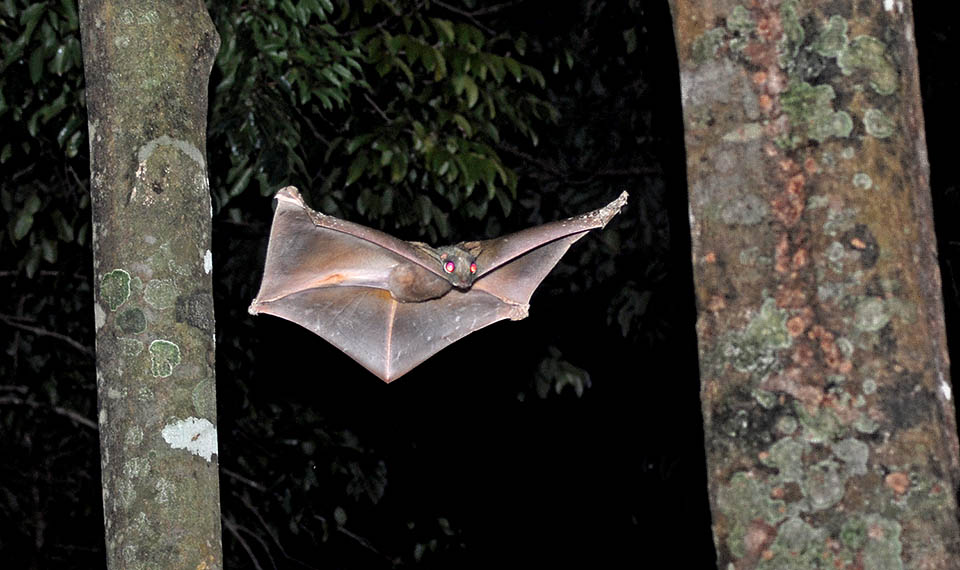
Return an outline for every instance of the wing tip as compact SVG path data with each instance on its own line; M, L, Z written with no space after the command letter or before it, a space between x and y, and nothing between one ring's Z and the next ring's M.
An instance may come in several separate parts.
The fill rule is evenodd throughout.
M628 201L629 195L628 191L623 191L618 197L607 205L596 211L596 215L601 219L601 228L606 226L612 218L619 214Z
M278 200L291 201L302 203L302 198L297 188L291 185L282 188L275 193L274 198Z

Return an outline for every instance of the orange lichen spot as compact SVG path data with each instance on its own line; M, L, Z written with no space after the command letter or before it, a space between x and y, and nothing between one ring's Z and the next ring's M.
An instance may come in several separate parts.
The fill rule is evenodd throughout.
M769 95L765 94L761 94L758 98L758 104L760 109L764 112L768 112L772 109L773 105L773 100Z
M826 338L832 341L834 335L821 325L815 325L809 330L808 337L812 339L817 340Z
M804 194L803 190L805 183L805 177L801 174L796 174L788 180L787 188L787 192L791 195L799 195Z
M779 161L779 165L780 169L784 172L790 172L796 170L796 163L791 159L787 158Z
M849 374L853 368L853 363L849 360L844 360L837 366L837 371L842 374Z
M766 461L769 457L770 456L769 452L765 451L762 451L758 453L758 459L761 461Z
M777 486L771 490L770 497L776 499L782 499L786 495L786 491L783 487Z
M850 245L856 249L861 250L867 247L866 243L858 237L853 237L850 241Z
M906 492L910 485L909 477L904 472L895 472L888 474L885 478L885 485L894 491L897 495L901 495Z
M809 255L807 249L803 248L799 248L794 254L792 258L792 266L795 271L804 267L808 264L809 260Z
M774 556L775 555L773 551L769 549L765 549L761 554L761 558L766 561L767 561L771 560Z
M756 30L759 36L765 41L769 42L780 37L781 33L781 26L779 18L775 14L767 17L762 18L757 21Z
M800 316L794 316L787 321L786 325L788 333L793 337L797 337L803 333L806 327L806 323L804 319Z
M776 529L761 519L754 519L749 525L743 539L744 545L749 553L755 556L768 547L776 535Z
M772 157L777 156L778 152L777 147L772 144L768 144L764 146L764 151L768 157Z
M782 287L778 289L775 298L776 304L778 308L798 308L804 305L806 300L807 294L804 290L799 288Z
M818 172L819 168L818 164L812 157L808 157L804 162L804 170L809 174L813 174Z
M752 79L755 85L759 86L764 84L767 80L767 76L766 72L762 71L758 71L753 74Z
M799 220L803 213L805 206L803 194L802 192L795 193L785 192L771 200L771 208L776 218L787 227L792 227Z
M808 367L813 364L814 352L812 348L805 344L799 344L795 348L791 358L794 363L801 367Z
M703 261L706 263L715 263L717 258L716 257L716 253L714 252L709 252L704 256Z
M707 307L711 312L718 312L726 308L726 304L724 298L718 295L712 296L708 302Z

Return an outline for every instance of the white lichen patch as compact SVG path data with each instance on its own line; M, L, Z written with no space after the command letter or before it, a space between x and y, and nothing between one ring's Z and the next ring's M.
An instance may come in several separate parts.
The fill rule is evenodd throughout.
M949 382L943 379L941 379L939 388L941 393L945 400L950 401L952 398L952 390L951 386Z
M218 453L216 427L208 420L200 418L190 417L186 419L174 421L163 428L161 434L164 440L174 449L184 449L209 461L213 455Z
M143 432L141 428L137 426L134 426L127 431L124 442L126 446L135 447L139 446L142 441L143 437Z
M99 330L106 322L106 313L99 304L100 303L95 303L94 307L95 325L95 330Z
M155 489L157 492L156 497L156 501L161 504L169 501L173 494L175 486L173 482L160 476L155 485Z
M898 13L902 14L904 10L904 4L902 0L883 0L883 8L888 12L892 12L895 8Z
M213 266L212 263L212 253L209 249L205 251L203 259L203 267L205 274L209 274L211 271Z
M174 139L165 134L144 144L138 151L138 161L142 166L147 161L156 149L160 146L170 146L179 150L196 162L200 167L204 168L204 160L203 155L197 147L189 142L184 140Z
M151 467L150 462L147 458L134 457L124 463L123 470L124 476L128 478L137 478L145 476L150 472Z

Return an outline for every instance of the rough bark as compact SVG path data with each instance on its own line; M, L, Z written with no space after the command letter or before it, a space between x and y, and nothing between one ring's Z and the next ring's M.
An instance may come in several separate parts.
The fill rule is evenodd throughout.
M794 568L937 569L960 568L960 536L956 499L960 470L932 216L910 1L802 0L673 0L671 4L680 61L698 322L702 398L713 525L719 568Z
M99 422L107 559L109 568L221 568L221 555L214 374L214 326L211 271L211 213L205 157L208 76L220 41L202 1L148 1L81 0L80 8L91 158L95 288L95 313Z

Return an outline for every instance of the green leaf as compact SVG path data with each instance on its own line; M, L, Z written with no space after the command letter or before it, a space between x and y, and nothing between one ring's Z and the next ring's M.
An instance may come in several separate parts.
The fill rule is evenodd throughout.
M60 76L69 68L71 62L65 57L66 53L66 45L60 45L55 52L54 56L50 63L50 71Z
M41 244L42 258L49 263L56 263L57 257L57 242L45 237L41 239Z
M467 119L458 113L451 116L453 120L464 134L468 138L473 135L473 130L471 125Z
M358 148L367 144L375 136L372 134L364 134L356 137L348 141L345 148L347 154L354 154Z
M68 222L60 211L61 210L54 210L51 214L51 218L57 231L57 236L60 241L67 242L72 242L74 238L74 233L72 225Z
M514 59L509 57L503 58L503 62L506 68L515 78L517 82L521 81L523 75L521 65L518 61Z
M243 169L241 173L228 191L228 196L232 198L238 196L246 189L250 182L254 173L254 166L252 165Z
M13 240L18 241L28 234L31 228L34 220L33 215L25 211L21 211L14 224L13 231Z
M526 40L522 37L518 37L514 42L514 46L520 56L524 56L526 52Z
M42 76L44 59L43 52L43 47L41 46L35 48L30 57L29 62L29 73L32 84L37 84Z
M348 186L360 178L363 174L369 162L366 152L357 155L349 167L347 178L345 182L345 186Z
M42 205L42 200L36 195L38 194L32 193L27 199L24 205L23 210L29 214L33 214L37 212Z
M623 31L623 37L626 44L626 54L632 54L636 50L637 46L637 40L636 29L633 27Z
M455 40L455 36L453 24L448 20L435 18L431 18L431 21L436 30L438 35L448 42L452 42Z
M27 254L24 264L25 272L28 278L33 278L39 266L41 255L40 245L34 245Z

